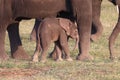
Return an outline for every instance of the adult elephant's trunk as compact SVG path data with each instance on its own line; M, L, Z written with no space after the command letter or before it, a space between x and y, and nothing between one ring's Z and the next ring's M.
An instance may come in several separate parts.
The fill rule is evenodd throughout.
M77 49L78 47L79 40L79 36L76 37L76 42L74 47L73 50Z

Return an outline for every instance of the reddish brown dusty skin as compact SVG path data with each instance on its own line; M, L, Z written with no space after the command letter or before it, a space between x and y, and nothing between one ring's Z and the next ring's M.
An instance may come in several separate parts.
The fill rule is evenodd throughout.
M17 50L16 51L11 54L13 54L12 57L16 59L26 59L24 60L28 59L26 60L30 59L30 56L26 53L22 47L23 46L19 46Z

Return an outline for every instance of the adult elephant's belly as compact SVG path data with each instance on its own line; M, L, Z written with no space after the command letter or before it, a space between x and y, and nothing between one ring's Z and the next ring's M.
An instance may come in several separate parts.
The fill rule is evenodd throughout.
M59 12L53 11L42 11L35 13L34 11L32 14L30 13L26 16L24 17L35 18L39 18L52 17L56 17Z
M48 16L52 17L50 16L56 16L58 12L59 13L61 11L66 11L67 10L66 7L66 0L33 0L29 1L31 0L26 0L23 2L22 2L20 0L16 1L15 0L15 5L12 6L16 9L13 9L15 13L14 12L15 15L13 16L18 17L24 17L35 18L39 18L50 17Z

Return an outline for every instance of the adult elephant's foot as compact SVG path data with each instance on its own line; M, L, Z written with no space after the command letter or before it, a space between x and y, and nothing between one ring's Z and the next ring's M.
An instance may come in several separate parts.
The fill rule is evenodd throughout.
M91 41L96 42L99 38L99 36L93 34L92 36L91 34Z
M26 53L22 47L23 46L19 46L18 49L17 49L12 53L12 57L16 59L18 59L29 60L30 58L30 56Z
M79 55L78 55L76 59L82 61L89 61L95 59L89 54L84 55L86 54L81 54Z
M1 51L0 54L0 60L8 60L9 59L9 55L8 57L7 53Z

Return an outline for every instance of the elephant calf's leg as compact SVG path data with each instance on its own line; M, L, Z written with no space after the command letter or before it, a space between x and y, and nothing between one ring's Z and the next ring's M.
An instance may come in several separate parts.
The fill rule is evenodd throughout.
M38 62L39 61L38 57L39 59L38 55L39 57L39 53L41 49L40 44L36 44L36 49L33 56L33 62Z
M45 61L46 63L46 55L48 48L47 46L45 49L44 47L41 53L41 57L40 62L44 63Z
M65 57L67 61L73 61L71 57L70 56L70 52L68 48L68 45L67 45L63 43L61 45L63 50L64 50L66 56Z
M22 46L22 45L19 34L19 23L15 23L10 25L9 25L7 29L8 31L10 43L11 49L11 54L13 58L18 59L29 59L30 57L29 56L25 51Z
M62 56L62 49L60 45L61 44L56 43L55 45L56 51L56 58L57 56L56 61L63 61Z
M55 54L57 54L56 47L54 47L54 50L49 54L49 58L53 58L55 61L57 59L57 55Z
M42 63L46 62L46 54L50 45L50 41L51 42L49 38L47 37L48 38L43 38L45 39L41 38L41 46L42 50L40 58L40 62L44 62Z

